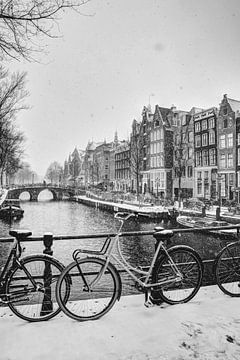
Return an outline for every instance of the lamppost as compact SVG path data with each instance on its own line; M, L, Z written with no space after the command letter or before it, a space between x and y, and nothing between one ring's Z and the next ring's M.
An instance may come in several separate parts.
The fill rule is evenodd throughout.
M158 198L158 192L159 182L159 178L157 176L156 180L157 190L157 200Z
M218 182L218 202L219 202L218 206L216 210L216 220L220 220L220 216L222 199L221 195L222 187L221 189L222 174L218 174L217 176Z

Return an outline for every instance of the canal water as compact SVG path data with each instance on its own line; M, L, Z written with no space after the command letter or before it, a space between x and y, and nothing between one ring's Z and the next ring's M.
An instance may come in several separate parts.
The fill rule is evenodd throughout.
M24 210L24 214L23 218L10 224L0 220L0 238L9 237L9 230L14 229L27 229L32 231L33 236L43 236L45 232L50 232L54 235L73 235L115 232L119 225L119 221L115 220L113 214L106 212L74 202L67 201L52 201L51 194L46 191L40 194L39 202L21 201L21 206ZM143 266L148 265L151 260L154 250L155 240L150 236L133 236L121 239L121 247L123 253L131 264L135 266ZM229 239L220 238L215 236L200 234L191 234L176 234L172 239L172 245L179 244L189 245L198 251L202 259L213 259L221 248ZM72 261L72 252L77 248L101 249L104 239L90 239L76 240L54 241L53 250L53 256L66 265ZM133 231L152 230L157 226L161 226L167 228L177 228L176 224L153 223L133 220L131 218L122 231ZM43 246L41 242L24 242L25 251L23 255L28 255L43 252ZM0 265L3 265L9 250L10 244L0 244ZM209 272L208 277L211 278L211 267L207 271Z

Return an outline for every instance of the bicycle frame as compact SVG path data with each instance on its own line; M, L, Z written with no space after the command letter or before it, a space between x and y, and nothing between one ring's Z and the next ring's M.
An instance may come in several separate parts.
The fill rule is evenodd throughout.
M23 251L19 242L16 238L13 245L11 249L6 262L1 272L0 277L0 299L4 297L5 295L8 300L6 301L1 300L1 302L5 302L7 303L12 300L9 300L8 298L9 295L3 292L5 288L4 286L6 282L8 273L13 269L14 269L16 265L22 268L25 273L27 277L33 285L33 289L28 291L29 292L33 291L33 292L37 289L37 285L35 281L24 265L22 265L19 259L21 257L22 251ZM19 290L15 292L14 291L14 296L21 295L27 291L24 289L23 290ZM12 261L12 265L11 265L10 269L8 268L11 261ZM16 288L22 288L22 286L20 286L16 285ZM19 254L17 254L17 251L19 251Z
M109 238L108 237L106 241L101 251L95 251L87 250L80 249L75 252L73 256L77 264L78 269L83 279L84 283L88 290L89 290L95 286L105 272L109 263L110 263L113 258L130 276L134 280L141 286L146 289L166 284L172 282L174 278L176 282L182 279L182 276L178 269L176 265L173 261L164 245L164 241L159 241L148 271L145 271L134 267L127 262L122 253L120 247L120 239L121 231L124 221L123 219L119 219L122 223L116 236L112 239L110 239L109 244L105 245ZM93 281L89 285L85 280L84 275L81 270L77 262L77 253L82 253L93 254L97 256L101 256L105 258L106 262L102 269ZM175 276L171 276L157 283L150 283L149 281L160 250L163 250L166 255L168 256L170 264L174 270ZM143 281L137 277L134 273L141 275L145 277L145 281ZM113 253L114 249L117 249L117 254L119 255L120 259ZM102 251L105 248L105 252Z

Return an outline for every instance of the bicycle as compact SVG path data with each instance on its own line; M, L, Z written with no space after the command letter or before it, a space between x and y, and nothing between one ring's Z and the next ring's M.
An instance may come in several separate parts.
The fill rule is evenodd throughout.
M201 284L203 269L201 258L195 250L187 246L173 246L168 250L164 244L174 234L169 230L156 231L153 235L157 241L156 250L149 268L147 271L140 268L135 268L128 263L124 257L121 251L119 242L123 225L130 217L135 216L134 214L117 213L114 217L120 220L121 224L115 237L111 238L107 237L101 251L77 249L73 252L73 262L68 265L63 271L58 280L56 288L56 297L60 307L65 314L74 319L82 321L98 319L109 311L113 306L116 300L120 300L122 287L121 278L118 271L110 260L115 260L132 278L145 292L145 305L149 307L164 301L170 304L174 304L186 302L193 298L199 290ZM64 283L66 278L71 277L70 294L68 301L64 301ZM88 254L87 257L79 258L81 254ZM114 253L114 249L117 250L118 256Z
M8 233L14 237L13 245L0 275L0 305L8 305L14 314L24 320L33 322L47 320L57 315L61 310L56 301L54 288L58 278L65 267L59 261L48 255L33 255L20 259L21 255L24 250L21 246L20 242L33 234L29 231L21 230L13 230ZM69 294L69 278L64 278L65 290L64 301L67 301Z
M240 297L240 242L239 240L226 245L217 255L214 263L213 270L216 282L219 288L226 294L233 297Z

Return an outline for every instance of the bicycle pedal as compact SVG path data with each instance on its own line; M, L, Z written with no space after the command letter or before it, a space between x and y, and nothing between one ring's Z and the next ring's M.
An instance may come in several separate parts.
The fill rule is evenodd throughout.
M144 302L144 306L148 308L155 306L154 305L150 299L148 299L148 300Z

